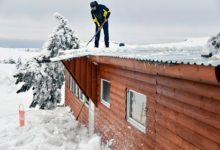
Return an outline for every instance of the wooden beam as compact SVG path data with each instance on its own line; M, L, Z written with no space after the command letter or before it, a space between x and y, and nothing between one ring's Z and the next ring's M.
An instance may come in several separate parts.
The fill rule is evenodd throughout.
M190 80L220 85L220 83L215 75L219 73L218 69L217 72L215 68L216 67L209 66L195 65L181 64L165 65L167 64L160 65L156 65L148 62L144 62L138 61L134 59L128 59L111 57L103 56L90 56L90 60L102 64L107 64L120 67L125 68L129 70L141 72L151 74L156 74L173 77Z
M82 89L83 93L84 93L86 98L88 99L89 97L86 91L84 91L82 87L81 86L81 85L74 74L71 72L69 67L65 65L67 64L63 61L62 62L63 64L68 71L71 75L77 84L80 89Z

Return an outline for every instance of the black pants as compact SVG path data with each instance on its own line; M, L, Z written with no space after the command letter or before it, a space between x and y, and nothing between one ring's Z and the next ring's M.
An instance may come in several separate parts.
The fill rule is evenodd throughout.
M108 26L108 22L106 22L103 26L104 34L105 46L108 47L109 47L109 37ZM95 40L95 47L99 47L99 43L101 31L96 35ZM98 31L98 27L96 24L96 33Z

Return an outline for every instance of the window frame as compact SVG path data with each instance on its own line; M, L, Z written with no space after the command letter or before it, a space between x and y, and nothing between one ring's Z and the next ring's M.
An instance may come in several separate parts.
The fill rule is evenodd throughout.
M79 87L78 90L78 99L82 102L84 102L83 97L84 94L83 93L81 89ZM82 97L80 97L80 94L82 94Z
M79 88L78 87L79 91L79 95L78 99L83 103L84 103L86 107L90 106L88 105L89 103L87 102L89 102L86 97L82 90ZM82 98L80 98L80 92L82 94Z
M73 81L73 87L72 91L75 96L78 97L78 88L79 90L77 82L74 80ZM75 90L76 92L74 92L74 88ZM74 86L75 84L76 86L77 87ZM77 89L75 89L75 88L76 88Z
M72 91L73 87L72 82L73 84L72 80L73 82L73 78L71 74L70 75L70 91Z
M70 80L71 75L69 71L67 73L67 85L68 89L72 88L69 86L71 85Z
M126 112L127 110L126 114L126 118L127 122L128 122L138 129L139 130L144 133L146 133L147 125L147 99L147 95L143 94L133 90L127 88L126 93L127 91L127 105L126 105L127 107ZM146 100L145 102L145 106L144 110L146 111L145 114L146 112L145 121L145 126L140 123L131 117L130 116L130 110L131 112L130 107L131 109L130 104L131 106L130 102L131 104L130 99L130 92L137 93L145 96Z
M72 79L72 93L74 93L74 85L75 81L76 80Z
M100 83L101 81L100 88L100 102L107 107L110 108L110 98L109 100L109 104L106 100L102 99L103 95L103 81L108 82L110 84L110 88L109 95L111 92L111 82L105 79L101 78Z
M83 97L84 101L86 107L89 107L89 101L83 93Z

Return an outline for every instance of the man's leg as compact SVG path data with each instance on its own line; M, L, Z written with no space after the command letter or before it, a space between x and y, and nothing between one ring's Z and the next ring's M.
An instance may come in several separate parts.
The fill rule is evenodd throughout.
M104 31L104 35L105 45L107 47L109 47L109 35L108 26L108 22L106 22L103 27Z
M100 35L101 31L96 35L95 40L95 47L98 48L99 46ZM98 30L98 26L96 24L96 33Z

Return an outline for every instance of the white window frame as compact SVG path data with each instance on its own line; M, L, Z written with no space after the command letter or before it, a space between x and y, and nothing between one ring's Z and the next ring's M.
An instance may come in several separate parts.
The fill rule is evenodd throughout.
M72 92L74 95L74 85L75 81L76 80L72 79Z
M74 79L73 82L73 87L72 91L75 96L78 97L78 85ZM74 87L74 83L76 85L76 89ZM76 90L76 94L74 91L74 88Z
M137 93L145 96L146 97L145 110L146 111L147 103L147 95L145 95L143 94L130 89L127 89L127 116L126 114L127 121L139 130L144 133L146 133L146 129L147 123L144 124L146 125L145 126L140 123L131 117L130 117L129 113L130 115L130 92ZM146 118L145 123L146 122L147 118L147 114L146 116ZM146 113L148 112L146 112L144 112Z
M89 105L88 104L90 103L86 103L86 101L89 102L85 96L85 95L81 89L79 87L79 97L78 97L81 102L85 103L85 106L88 107ZM80 93L82 93L82 98L80 98Z
M83 97L85 104L86 107L89 107L89 101L83 93Z
M71 73L70 76L70 89L69 87L70 91L72 91L73 85L72 86L73 81L72 83L73 79Z
M105 105L106 107L110 108L110 102L109 103L105 100L101 98L103 97L103 81L108 82L110 84L110 87L111 87L111 84L110 81L101 78L101 86L100 86L100 100L102 104ZM111 92L109 91L109 92ZM110 93L109 94L110 94Z
M71 76L69 72L67 72L67 81L68 79L67 84L68 89L70 89L70 84L71 86L70 82L70 78Z
M78 87L79 94L78 92L78 97L81 102L84 102L83 97L83 93L81 89L79 88ZM82 93L82 99L80 96Z

